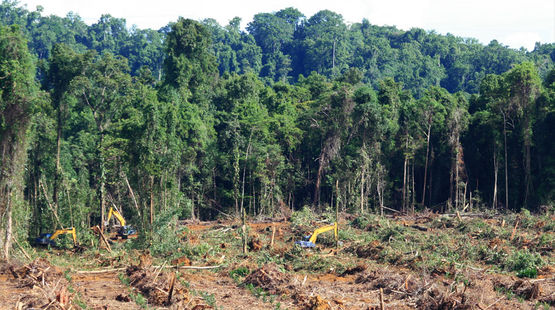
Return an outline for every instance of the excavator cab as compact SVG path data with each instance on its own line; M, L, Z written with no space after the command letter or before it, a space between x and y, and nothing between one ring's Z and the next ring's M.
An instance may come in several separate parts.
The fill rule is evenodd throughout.
M57 230L53 233L50 233L42 234L37 238L35 240L35 244L40 245L45 245L56 246L56 244L55 239L59 236L65 234L71 234L73 240L74 246L77 246L76 234L74 226L70 228Z
M324 226L317 229L309 236L305 236L305 240L297 241L294 243L304 248L314 248L316 245L316 241L319 234L332 230L334 230L334 234L336 241L338 237L338 226L336 221L333 225Z

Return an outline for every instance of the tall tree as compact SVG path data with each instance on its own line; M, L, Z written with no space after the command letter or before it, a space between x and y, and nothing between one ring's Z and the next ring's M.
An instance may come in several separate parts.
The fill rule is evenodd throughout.
M97 190L100 212L101 227L104 231L104 223L106 216L106 164L109 145L109 140L106 140L107 134L114 121L119 117L118 114L123 101L129 100L129 93L131 89L129 71L126 59L119 57L115 57L109 53L88 62L85 66L82 74L73 79L70 86L72 93L89 114L88 115L94 124L94 130L97 136L96 143L96 147L97 151L96 158L98 162L97 177L98 186Z
M440 130L437 128L442 126L446 115L446 108L452 99L449 93L444 89L437 87L430 87L427 91L424 97L417 101L418 111L421 122L421 132L426 140L426 151L424 161L423 187L421 201L421 205L425 206L426 189L429 188L428 183L428 173L430 154L430 144L433 132L433 130Z
M525 193L523 202L524 206L528 205L531 188L531 150L533 133L532 129L534 125L535 103L540 93L541 82L536 68L532 63L528 62L516 66L504 75L509 89L509 100L515 111L522 121L522 135L524 151L524 173L525 171L524 189Z
M46 88L51 90L52 103L56 113L57 124L56 153L56 164L53 189L53 202L56 207L58 206L58 196L61 174L60 157L61 153L62 133L63 126L68 113L67 97L71 81L78 75L82 74L88 58L94 57L92 53L80 55L75 52L65 44L56 44L52 50L46 75L45 83Z
M25 160L25 135L33 107L41 97L34 77L35 73L35 65L27 47L27 43L18 26L5 27L0 25L0 155L0 213L5 214L0 231L4 233L3 244L3 255L5 259L9 260L11 246L13 234L13 210L22 204L22 193L24 186L22 178Z

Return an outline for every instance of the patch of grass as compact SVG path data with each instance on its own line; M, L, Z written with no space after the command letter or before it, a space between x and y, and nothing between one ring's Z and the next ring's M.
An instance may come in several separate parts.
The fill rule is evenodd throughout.
M246 267L240 267L239 268L232 270L229 274L230 276L236 283L240 283L242 278L246 277L250 272L250 270Z
M265 291L261 288L249 283L244 285L245 288L254 296L258 298L262 299L263 302L272 304L274 309L281 309L281 303L277 302L276 301L276 295L272 295Z
M76 293L78 294L73 298L73 303L82 309L88 309L88 307L86 303L82 300L81 301L81 297L80 293Z
M130 287L130 280L125 274L121 273L119 273L118 276L118 278L122 284L128 287Z
M534 305L534 309L541 309L548 310L550 309L550 305L548 303L544 302L539 302L539 301Z
M143 309L148 309L148 302L146 298L141 294L137 292L138 293L129 292L129 296L131 300L132 300Z
M200 291L199 294L202 298L207 304L209 306L215 309L219 309L218 308L216 304L216 300L214 294L210 294L206 292L202 291Z

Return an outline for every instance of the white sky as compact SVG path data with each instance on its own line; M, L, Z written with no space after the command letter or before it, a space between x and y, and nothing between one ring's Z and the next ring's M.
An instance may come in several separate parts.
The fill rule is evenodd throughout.
M435 31L442 34L451 33L457 36L477 38L481 42L486 44L495 39L505 45L515 48L525 47L529 50L533 50L535 42L550 43L555 42L555 0L295 0L185 0L181 1L169 0L96 0L92 1L74 0L19 0L20 5L27 5L28 10L34 10L38 4L44 7L44 15L55 15L64 16L71 11L80 15L87 24L95 23L101 15L107 13L115 17L126 18L128 26L136 25L140 28L148 28L159 29L180 16L200 20L206 18L214 18L222 25L227 25L228 21L236 16L242 17L242 28L258 13L274 12L287 7L295 7L308 17L323 9L327 9L342 14L346 23L359 22L365 17L374 25L393 25L405 30L416 27Z

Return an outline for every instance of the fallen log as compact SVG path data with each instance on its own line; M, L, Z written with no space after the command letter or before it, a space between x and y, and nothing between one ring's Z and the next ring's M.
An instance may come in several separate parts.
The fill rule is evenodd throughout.
M169 265L165 266L163 265L161 266L150 266L153 268L170 269L168 268L183 269L202 270L219 268L223 265L209 266L185 266ZM127 269L127 267L123 267L119 268L102 269L98 270L81 270L74 272L77 274L96 274L113 272L118 271L123 271Z

